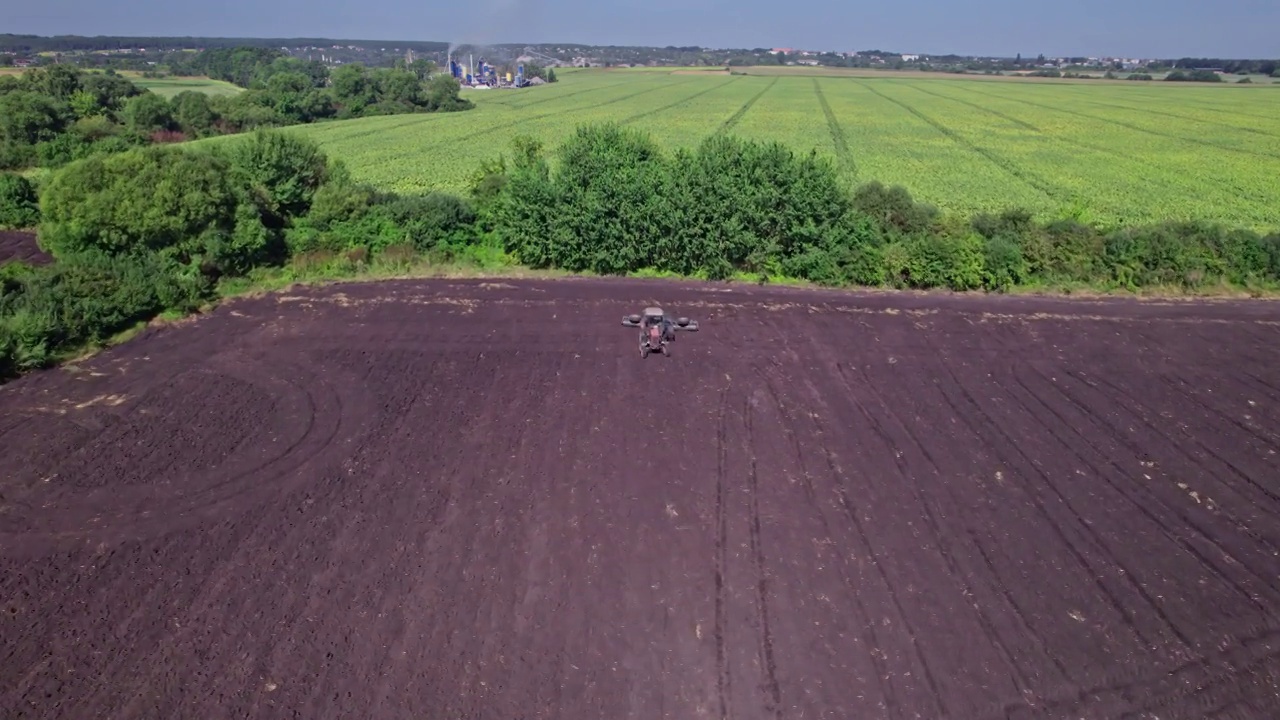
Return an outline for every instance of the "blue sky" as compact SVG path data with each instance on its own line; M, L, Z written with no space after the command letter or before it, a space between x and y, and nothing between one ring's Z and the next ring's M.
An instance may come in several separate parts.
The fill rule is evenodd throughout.
M170 35L392 39L474 42L572 42L626 45L693 45L715 47L788 47L837 50L878 49L905 52L1011 55L1102 55L1156 57L1206 56L1236 58L1280 58L1280 0L1233 0L1221 4L1199 0L1077 0L1055 4L1008 0L932 0L792 3L775 0L621 0L601 2L586 0L475 0L468 2L317 0L223 0L217 3L176 3L171 0L137 0L109 3L98 0L0 0L4 8L0 32L12 33L145 36Z

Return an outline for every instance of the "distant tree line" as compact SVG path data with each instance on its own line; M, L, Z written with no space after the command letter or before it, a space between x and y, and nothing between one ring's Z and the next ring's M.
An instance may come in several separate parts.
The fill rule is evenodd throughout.
M407 50L443 65L450 44L436 41L386 41L314 38L220 38L32 36L33 35L0 35L0 65L13 56L32 56L41 52L65 53L67 60L80 65L134 70L178 68L193 54L182 51L251 48L277 51L285 47L295 56L322 54L342 62L360 62L369 67L391 67ZM599 46L588 44L505 44L459 47L459 51L479 53L496 62L512 61L531 47L538 55L567 63L583 57L604 66L631 65L736 66L785 64L801 60L824 66L992 73L1022 70L1046 64L1045 56L1006 58L922 53L919 60L903 60L901 51L874 49L850 53L825 52L803 56L775 52L769 48L706 49L695 46ZM1229 74L1256 74L1280 76L1280 59L1169 58L1154 60L1138 70L1146 73L1214 68ZM1118 72L1127 69L1117 61L1104 66L1082 56L1061 58L1066 69L1110 69ZM111 55L86 54L113 50Z
M460 111L474 106L460 95L459 85L446 75L429 76L432 65L369 69L355 63L331 70L319 63L310 63L262 49L237 48L204 52L192 60L202 72L247 88L245 92L231 96L212 96L188 90L169 99L143 89L113 71L87 72L65 64L32 69L19 76L0 77L0 170L33 166L54 167L98 153L123 151L131 146L188 139L324 120L407 113Z
M153 51L168 51L198 49L222 49L242 47L272 48L291 47L331 47L336 45L393 46L421 53L433 53L446 52L449 42L425 41L348 40L324 38L236 38L202 37L84 36L67 35L51 36L0 34L0 53L31 54L50 52L125 50L142 48Z

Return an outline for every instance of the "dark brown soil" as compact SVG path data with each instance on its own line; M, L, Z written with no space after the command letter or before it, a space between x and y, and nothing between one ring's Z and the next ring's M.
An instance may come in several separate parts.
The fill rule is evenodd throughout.
M13 261L21 261L33 265L46 264L53 259L38 246L36 233L27 231L10 231L0 230L0 265Z
M230 304L197 321L157 329L77 366L28 376L0 389L0 718L675 718L1265 718L1280 704L1280 313L1273 303L1140 303L865 295L585 280L496 283L450 281L349 285ZM679 336L672 356L642 358L621 317L651 303L701 320L701 332Z

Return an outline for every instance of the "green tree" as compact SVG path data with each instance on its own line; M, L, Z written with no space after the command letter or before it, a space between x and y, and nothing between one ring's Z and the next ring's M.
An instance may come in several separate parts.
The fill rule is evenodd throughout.
M292 220L304 215L309 211L317 190L328 181L335 169L313 141L280 131L259 131L248 137L212 149L231 169L234 184L244 193L245 201L256 210L262 225L271 231L282 231L290 225Z
M0 141L6 141L18 144L33 145L39 142L52 139L63 130L70 117L69 108L50 97L33 91L18 91L0 95Z
M111 155L96 155L66 165L49 178L41 193L40 204L43 218L40 228L41 244L57 258L95 251L110 255L159 254L182 264L226 269L246 267L260 256L263 247L237 247L233 240L239 196L233 183L230 163L209 153L186 152L176 147L151 146Z
M129 128L138 135L144 136L160 130L173 130L174 122L169 102L165 98L153 93L147 93L130 99L125 105L124 112Z
M203 136L209 134L213 127L216 117L210 105L208 97L205 93L187 90L175 95L170 101L173 118L183 132L193 136Z

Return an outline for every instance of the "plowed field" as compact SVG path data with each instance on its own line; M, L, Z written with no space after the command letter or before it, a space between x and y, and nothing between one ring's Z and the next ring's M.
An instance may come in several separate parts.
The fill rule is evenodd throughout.
M0 389L0 718L12 718L1040 718L1272 718L1280 693L1280 317L1274 304L1084 302L884 295L589 280L497 283L449 281L348 285L233 303L200 320L157 329L71 369L31 375ZM642 359L622 316L652 303L701 320L701 332L679 336L671 356Z
M16 260L32 264L44 264L50 261L50 256L39 247L35 233L23 231L0 231L0 265Z

